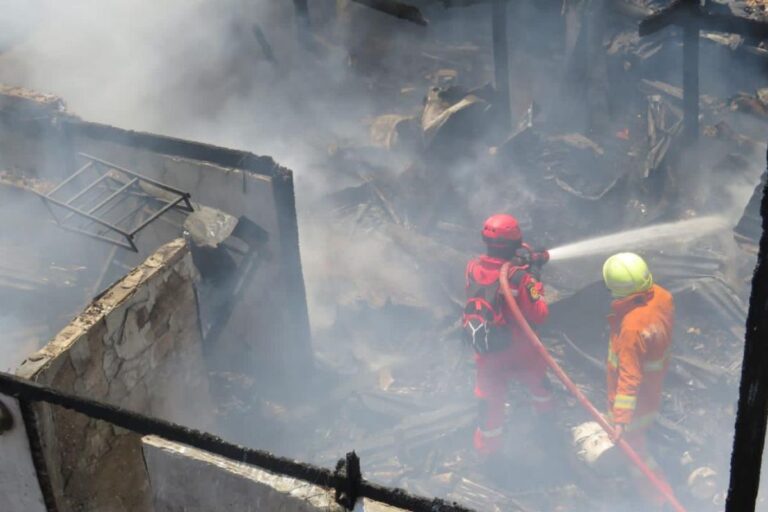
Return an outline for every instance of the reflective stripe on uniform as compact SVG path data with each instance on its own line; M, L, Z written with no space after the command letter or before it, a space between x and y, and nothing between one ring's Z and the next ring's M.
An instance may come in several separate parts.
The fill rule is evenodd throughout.
M618 368L619 361L618 356L613 350L609 348L608 357L608 364L614 368Z
M500 436L503 432L503 428L499 426L499 428L488 430L479 429L479 430L481 434L484 438L492 438Z
M662 358L655 360L648 361L644 362L643 366L643 370L648 372L652 372L661 371L664 369L666 363L669 358L669 352L667 351Z
M613 407L617 409L624 409L635 410L637 403L637 398L636 396L617 394L614 400Z

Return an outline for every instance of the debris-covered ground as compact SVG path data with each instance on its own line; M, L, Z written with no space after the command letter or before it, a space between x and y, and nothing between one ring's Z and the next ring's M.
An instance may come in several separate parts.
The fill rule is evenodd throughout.
M471 352L461 344L458 321L464 304L464 263L481 250L479 225L488 214L502 210L516 215L530 244L551 248L599 235L662 222L716 215L734 227L764 167L765 135L768 124L768 50L765 43L719 32L701 31L701 130L698 146L683 139L682 29L673 27L641 39L637 22L672 2L652 0L520 2L510 11L511 115L502 112L494 81L488 4L444 8L441 2L413 1L431 21L429 31L343 1L336 21L317 25L313 38L315 58L344 49L350 82L370 100L371 117L354 120L354 137L313 134L312 173L324 176L319 193L310 172L298 178L303 266L307 282L318 371L300 404L263 397L246 374L217 373L211 377L232 392L219 411L230 438L331 467L346 451L356 449L366 478L425 494L452 499L481 510L580 511L618 508L625 478L595 474L565 449L556 461L536 444L536 433L520 389L511 389L505 452L510 466L505 474L489 475L474 457L470 444L476 416ZM674 292L678 310L673 356L662 413L654 432L656 454L680 498L694 511L720 510L724 501L753 255L736 246L729 227L703 237L631 247L647 256L657 282ZM576 259L549 263L543 274L553 315L540 334L555 357L599 407L604 403L605 316L610 300L599 279L603 253ZM589 417L557 383L562 435ZM708 2L710 8L758 20L766 19L764 1ZM34 279L18 271L13 258L0 257L0 286L35 286ZM44 279L60 280L64 292L77 268L55 269ZM260 50L271 64L276 59L259 28ZM0 173L0 182L11 184L25 178L9 171ZM323 115L350 118L342 105Z
M506 448L508 475L488 475L474 457L470 441L476 414L472 393L473 371L470 351L461 345L457 321L463 304L463 266L480 248L478 227L486 214L507 210L521 218L526 238L536 245L551 247L592 236L657 223L717 214L734 226L763 167L768 83L762 75L734 72L731 84L711 79L709 66L702 69L701 146L692 149L682 141L682 92L679 73L680 36L673 30L641 40L636 34L636 20L611 13L622 22L608 25L598 58L605 66L603 79L574 77L574 91L556 91L542 79L563 71L563 46L536 47L533 39L521 41L512 60L529 74L526 84L517 83L517 113L511 130L499 129L495 93L488 82L488 41L454 38L420 41L409 60L370 85L403 92L382 106L380 117L368 120L370 144L335 142L319 167L337 177L338 187L305 209L302 233L317 353L328 379L328 395L313 405L279 413L281 427L303 434L308 423L314 426L310 443L299 448L286 433L286 449L296 456L330 465L349 448L360 453L366 477L421 493L454 499L482 510L596 510L599 506L620 507L624 478L595 475L564 449L559 461L539 449L524 397L514 388L510 395ZM724 500L753 256L737 248L729 228L693 241L632 247L647 255L657 281L675 292L678 308L674 355L665 393L664 409L653 434L657 456L679 495L694 510L720 510ZM599 269L605 253L548 265L544 274L553 315L541 334L554 355L595 403L604 404L605 318L610 298L601 286ZM701 32L703 59L744 64L741 58L761 58L763 49L726 35ZM563 434L588 418L571 396L558 386ZM570 104L597 91L607 94L603 120L596 105L584 113ZM558 16L544 8L522 14L557 21ZM734 9L759 15L759 5L734 5ZM423 105L413 106L414 88L424 95ZM322 244L328 248L324 253L305 249ZM660 7L657 1L636 8Z

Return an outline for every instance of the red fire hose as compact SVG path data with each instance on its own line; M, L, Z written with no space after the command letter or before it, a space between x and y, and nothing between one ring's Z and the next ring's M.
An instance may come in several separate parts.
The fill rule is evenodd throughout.
M572 394L609 436L613 439L614 431L611 425L580 390L552 357L528 323L522 314L510 290L508 279L509 263L505 263L500 270L500 280L501 290L515 320L522 330L526 337L532 344L558 378L568 390ZM660 479L647 465L632 447L623 439L619 439L617 443L619 447L631 461L647 478L651 483L664 497L676 512L686 512L685 508L680 504L667 484Z

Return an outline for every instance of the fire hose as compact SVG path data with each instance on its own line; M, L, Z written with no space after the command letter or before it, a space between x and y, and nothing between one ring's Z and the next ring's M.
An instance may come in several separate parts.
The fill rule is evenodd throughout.
M534 347L557 377L569 391L611 438L615 439L615 433L613 428L609 423L575 384L550 354L528 323L520 310L509 286L508 275L510 263L505 263L500 270L500 284L503 295L515 320L522 330L525 336ZM667 484L660 479L648 466L634 449L623 439L614 442L636 467L661 494L676 512L686 512L685 508L680 504Z

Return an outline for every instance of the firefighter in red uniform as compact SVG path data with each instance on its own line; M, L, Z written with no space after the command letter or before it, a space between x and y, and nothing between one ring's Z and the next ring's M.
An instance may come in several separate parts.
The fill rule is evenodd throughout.
M505 405L509 383L514 380L526 386L534 411L538 413L545 429L552 425L549 415L553 408L553 399L546 374L546 363L522 334L515 322L500 292L499 277L501 266L510 261L509 281L520 310L531 325L541 324L548 318L548 307L543 298L543 284L538 280L540 268L548 259L548 252L535 253L522 240L522 235L517 221L512 215L498 214L485 220L482 236L487 248L486 253L470 261L466 269L467 301L463 318L463 324L467 341L475 349L476 375L475 395L479 400L480 409L478 425L474 435L474 448L483 456L496 455L501 447Z

